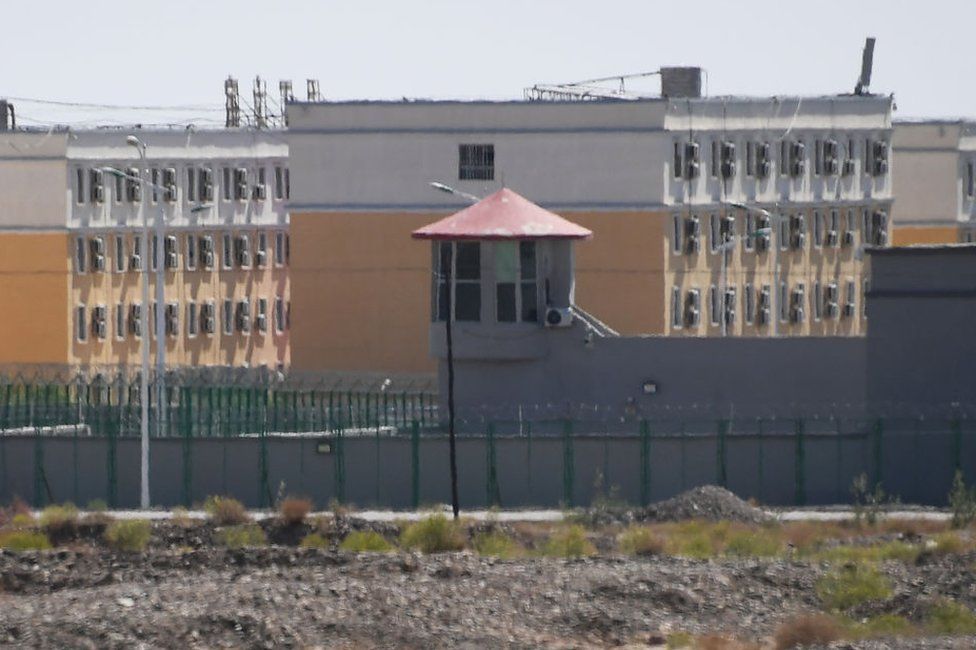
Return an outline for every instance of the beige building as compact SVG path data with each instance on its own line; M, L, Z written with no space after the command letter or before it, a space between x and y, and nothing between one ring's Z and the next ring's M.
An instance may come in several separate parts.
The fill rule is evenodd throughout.
M964 120L897 121L894 126L893 149L898 187L898 200L893 213L893 244L898 245L968 242L976 240L976 139L976 123Z
M280 133L245 129L206 130L182 129L121 129L30 131L0 131L0 252L3 294L13 313L0 324L0 363L48 363L74 366L139 364L142 340L149 335L156 349L153 313L164 311L166 366L253 366L285 367L289 361L288 199L290 183L286 145ZM156 305L157 249L165 288L162 307ZM150 305L143 305L141 283L146 268L152 283ZM131 133L146 144L146 164L141 163L138 149L125 143ZM148 239L144 232L144 218L152 225Z
M434 191L428 183L438 181L480 197L504 186L594 232L594 238L576 247L576 304L621 333L681 336L860 335L864 332L862 246L887 244L887 218L892 201L890 165L891 97L871 96L774 97L688 97L672 89L666 96L631 100L470 102L438 101L299 103L289 104L289 149L293 168L292 227L295 244L291 284L297 309L292 341L294 368L397 372L431 372L427 341L430 255L428 248L408 239L411 231L465 206L465 199Z

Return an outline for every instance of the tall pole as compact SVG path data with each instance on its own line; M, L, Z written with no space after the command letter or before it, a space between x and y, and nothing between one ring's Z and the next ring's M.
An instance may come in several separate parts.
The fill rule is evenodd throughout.
M140 506L143 510L150 508L149 473L149 379L150 357L150 340L148 324L149 306L149 276L147 248L149 244L149 233L147 199L147 183L140 183L141 198L140 209L142 220L142 234L143 248L140 262L142 266L142 303L140 315L141 357L140 398L141 410L140 433ZM144 149L139 147L141 166L140 174L148 174Z
M779 212L777 202L774 207L770 222L771 229L770 240L773 250L773 273L774 285L771 298L771 304L775 303L772 318L772 333L773 337L778 336L778 323L782 312L781 297L779 283L779 258L780 248L782 244L782 217ZM772 236L775 234L775 242Z
M166 342L165 323L165 308L164 233L163 229L164 213L163 203L165 195L159 203L155 221L155 294L156 306L155 320L156 342L156 375L155 379L157 388L157 436L162 434L166 417L165 373Z
M458 476L456 458L455 412L454 401L454 367L453 344L453 303L452 268L455 262L455 246L452 241L449 245L451 251L450 260L446 272L446 291L447 313L445 326L447 351L448 397L448 423L450 470L452 505L453 516L456 521L459 517Z
M726 290L727 253L730 243L734 241L734 238L728 238L724 237L720 249L722 258L721 263L720 288L720 305L721 333L722 337L727 337L727 301Z

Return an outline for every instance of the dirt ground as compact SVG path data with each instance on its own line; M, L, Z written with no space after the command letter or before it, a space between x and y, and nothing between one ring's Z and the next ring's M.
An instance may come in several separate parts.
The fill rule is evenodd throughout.
M534 558L502 561L462 552L424 556L414 553L360 554L318 549L272 547L235 550L216 548L155 548L143 553L119 553L95 546L42 552L0 552L0 645L54 648L139 647L349 647L429 648L544 647L567 648L662 645L672 632L711 633L766 645L778 625L796 614L820 609L814 586L826 569L814 563L776 559L696 560L661 555L644 559L609 556L581 559ZM916 565L886 561L883 571L894 584L894 596L880 608L908 615L936 597L950 597L973 608L976 604L973 556ZM976 636L941 639L843 643L844 648L976 648Z

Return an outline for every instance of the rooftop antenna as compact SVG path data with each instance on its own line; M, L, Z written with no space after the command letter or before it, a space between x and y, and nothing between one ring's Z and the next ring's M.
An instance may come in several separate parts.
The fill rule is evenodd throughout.
M319 90L319 80L315 79L306 79L307 99L308 102L316 102L321 101L321 96Z
M867 37L862 54L862 63L860 75L854 91L854 95L863 95L870 94L868 91L870 84L873 62L873 52L876 38L872 37Z
M238 81L229 75L224 84L225 92L225 127L229 128L234 127L240 127L240 110L238 92Z
M254 80L253 93L253 113L255 126L260 129L268 127L267 116L267 109L266 86L265 82L257 75Z
M281 120L284 126L288 126L287 111L287 103L294 101L294 98L291 80L279 80L279 86L280 102L282 115Z

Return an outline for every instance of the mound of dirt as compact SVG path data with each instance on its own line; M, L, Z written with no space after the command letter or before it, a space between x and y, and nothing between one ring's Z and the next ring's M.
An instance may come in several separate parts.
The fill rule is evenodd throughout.
M645 521L665 522L692 519L704 519L712 521L724 520L745 523L760 524L768 521L772 518L768 513L747 503L728 490L714 485L705 485L682 493L670 499L652 504L642 511L636 513L638 519Z

